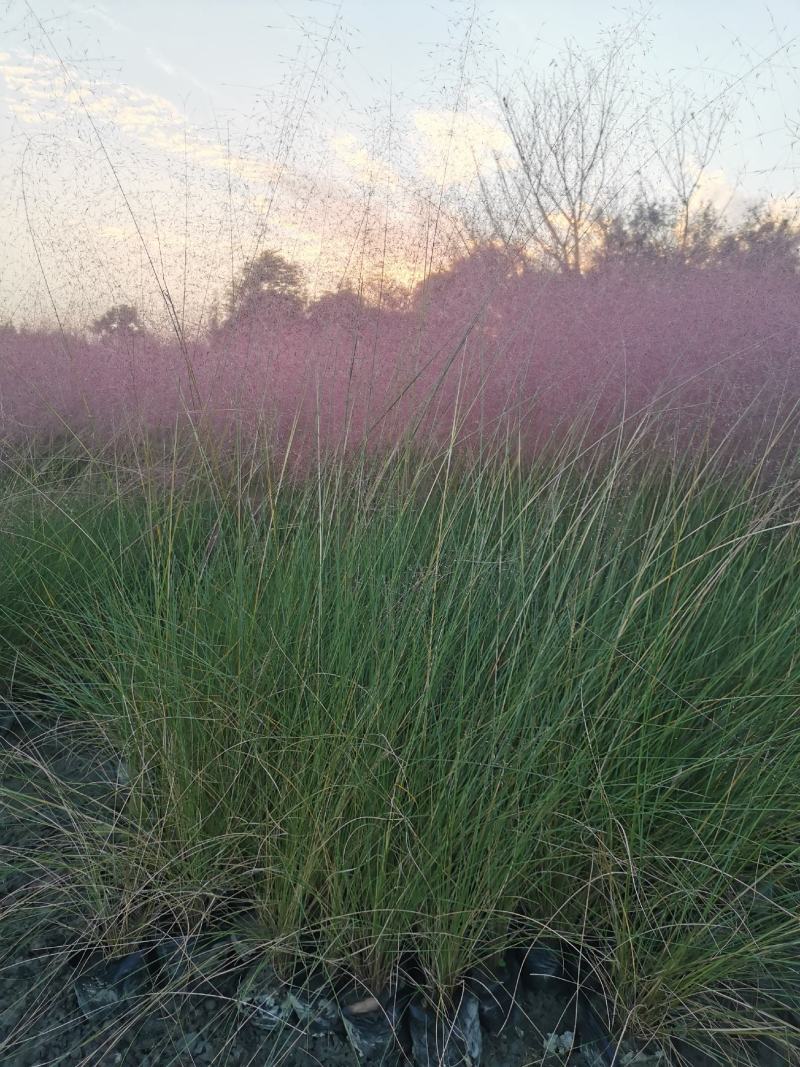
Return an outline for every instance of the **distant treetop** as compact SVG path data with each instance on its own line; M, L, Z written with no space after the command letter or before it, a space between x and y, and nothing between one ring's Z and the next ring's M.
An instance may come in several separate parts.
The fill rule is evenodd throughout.
M107 336L113 334L134 334L144 331L137 309L133 306L128 304L117 304L108 309L103 315L93 321L91 328L92 333L101 336Z
M278 298L290 304L302 305L305 299L302 270L275 250L265 250L246 264L239 277L230 287L224 323L229 324L258 315L271 298Z

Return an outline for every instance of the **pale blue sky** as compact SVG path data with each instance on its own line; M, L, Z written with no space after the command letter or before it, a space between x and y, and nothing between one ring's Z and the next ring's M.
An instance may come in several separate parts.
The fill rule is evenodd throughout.
M83 27L82 45L101 44L99 55L122 62L123 76L163 94L188 93L196 105L209 93L217 106L248 110L255 90L275 85L298 48L307 44L309 33L325 34L337 12L345 29L348 50L347 79L355 101L366 104L388 92L390 80L396 92L413 94L421 79L430 81L441 48L458 43L470 4L425 0L216 0L140 0L134 5L113 0L72 3L70 8ZM599 0L495 0L475 4L482 37L488 37L507 72L518 60L537 55L546 59L569 36L590 45L599 30L620 20L626 13L649 10L654 37L652 72L691 70L695 81L700 70L737 76L747 67L747 57L761 57L800 34L800 4L795 0L723 0L663 0L635 7ZM799 104L789 80L767 105L767 118L781 119L781 105L796 111Z
M219 96L219 102L245 103L252 88L274 83L284 57L290 56L316 23L322 33L338 11L347 28L353 57L349 75L353 89L363 93L365 101L375 87L388 84L390 72L396 88L412 88L420 75L430 74L430 55L453 35L453 15L463 14L470 4L425 0L241 0L139 0L135 5L114 0L89 1L50 10L62 16L69 10L84 24L84 44L90 46L93 26L103 54L121 60L128 76L136 76L157 91L173 91L177 84L189 91L193 76ZM538 49L557 48L567 35L589 44L600 27L617 21L626 10L651 10L657 41L655 56L658 68L696 68L700 65L733 73L740 72L741 51L731 45L737 39L756 54L764 54L776 45L775 26L786 40L800 32L800 7L795 0L702 2L695 0L663 0L636 9L602 0L560 0L556 4L529 0L494 0L476 5L480 19L494 24L497 51L507 57L524 56ZM148 54L149 47L177 70L174 78L162 71Z

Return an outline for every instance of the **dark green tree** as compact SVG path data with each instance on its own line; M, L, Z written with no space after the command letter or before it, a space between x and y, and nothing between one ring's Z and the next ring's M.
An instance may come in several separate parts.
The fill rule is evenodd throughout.
M265 250L246 264L239 278L231 287L227 303L224 324L228 324L257 315L277 299L281 303L300 306L304 303L304 291L302 273L299 267L274 250Z
M103 337L111 335L134 335L143 331L143 327L137 310L134 306L127 304L119 304L111 307L101 316L93 321L91 329L94 334Z
M741 224L721 241L718 250L718 258L725 261L738 256L750 266L783 270L794 273L800 270L800 226L789 217L771 215L763 205L756 205L750 209Z
M726 224L714 205L706 203L690 217L688 229L684 225L682 207L678 201L653 202L641 196L625 212L603 220L601 245L594 262L595 267L616 262L670 262L702 267L735 262L761 268L796 271L800 268L800 227L788 217L775 216L763 205L753 206L739 225Z
M665 201L655 202L640 196L633 204L628 212L604 219L601 223L602 241L596 259L598 263L609 263L623 260L628 261L631 257L653 261L665 259L674 252L677 211Z

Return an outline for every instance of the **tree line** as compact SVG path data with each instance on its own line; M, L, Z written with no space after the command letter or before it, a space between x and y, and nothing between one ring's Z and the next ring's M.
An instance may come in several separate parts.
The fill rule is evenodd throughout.
M698 210L687 224L680 201L651 200L639 196L626 211L610 217L597 216L590 239L583 241L580 273L587 276L614 267L664 264L699 269L728 265L800 275L800 229L787 217L774 216L763 206L753 206L735 226L725 221L721 213L708 203ZM278 312L285 314L352 310L362 299L349 288L308 300L302 269L277 250L265 250L249 262L229 288L222 308L214 308L209 333L214 336ZM91 333L98 338L133 337L146 331L138 309L129 303L115 304L92 322ZM577 273L577 267L559 262L551 255L540 255L505 242L506 251L525 256L526 268L545 272ZM498 242L476 241L473 254ZM407 294L407 306L414 306L415 293Z
M709 201L705 191L726 132L734 122L745 84L732 83L706 100L697 99L684 82L660 84L654 97L645 96L635 62L642 42L642 20L633 19L606 33L597 49L580 49L570 42L543 70L517 78L511 90L498 91L498 108L512 149L510 156L495 153L495 167L478 175L478 195L462 214L468 246L478 252L490 245L524 258L526 269L584 276L615 266L653 264L702 268L729 264L796 273L800 266L800 231L795 219L773 215L764 204L752 207L735 225ZM292 311L310 314L328 307L348 308L361 299L348 290L308 300L301 269L278 250L271 248L251 257L230 286L221 306L213 309L210 325L211 336L275 312ZM144 328L136 308L118 303L93 322L95 336L134 335ZM413 307L415 291L404 298Z

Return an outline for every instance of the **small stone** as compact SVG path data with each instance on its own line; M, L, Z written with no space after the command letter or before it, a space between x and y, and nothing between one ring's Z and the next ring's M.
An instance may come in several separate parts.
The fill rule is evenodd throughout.
M201 1055L205 1048L207 1043L203 1035L195 1031L191 1031L182 1038L177 1047L178 1053L187 1053L190 1055Z
M609 1060L594 1048L582 1046L581 1051L583 1062L587 1067L608 1067Z
M656 1047L650 1050L638 1049L631 1047L622 1053L619 1061L622 1067L658 1067L658 1065L662 1065L666 1058L666 1054L662 1048Z
M562 1034L552 1033L547 1036L544 1041L544 1053L550 1055L554 1054L565 1055L572 1051L576 1037L572 1031L566 1031Z

